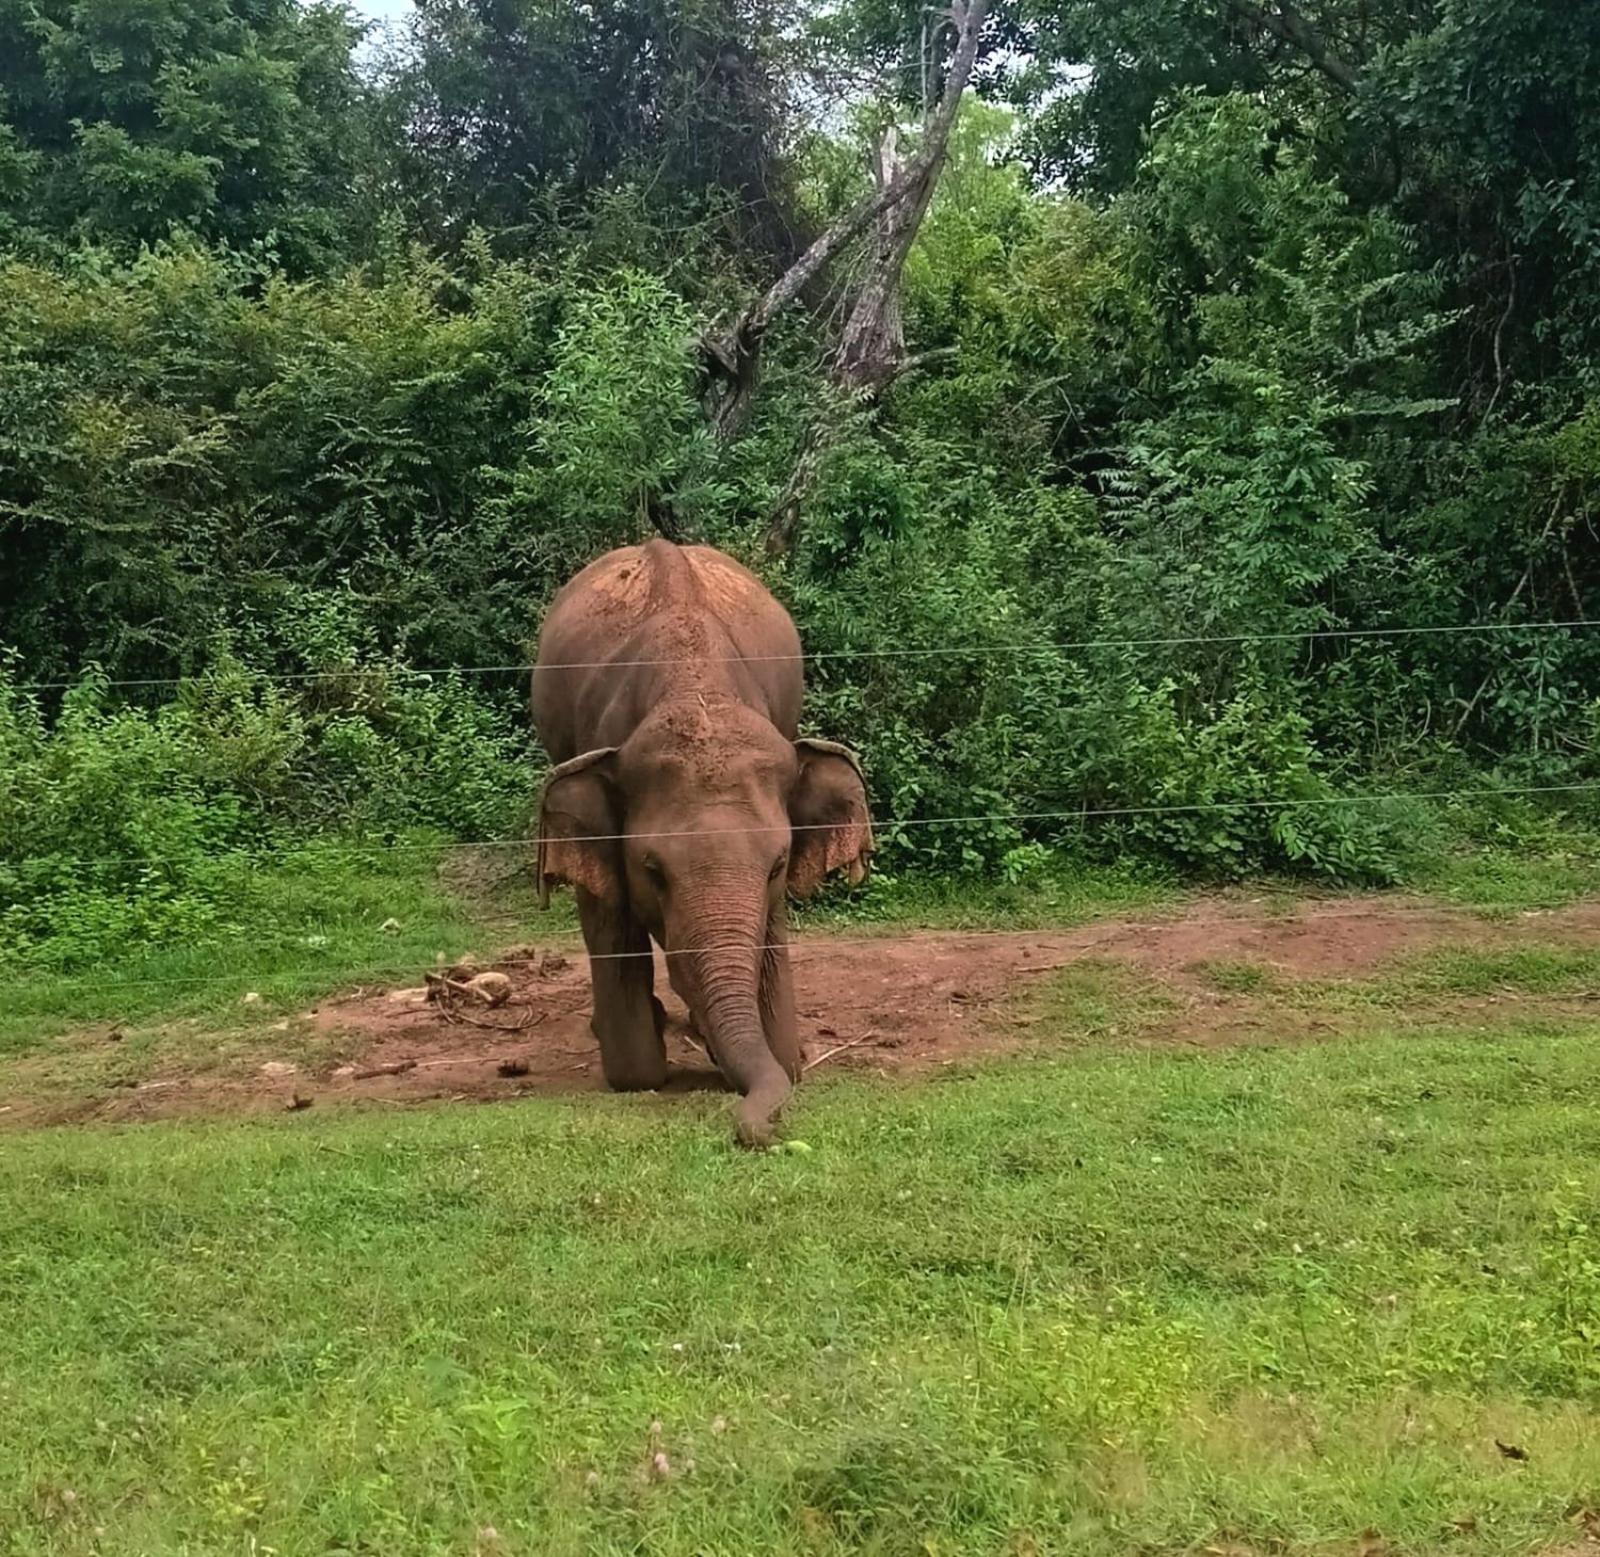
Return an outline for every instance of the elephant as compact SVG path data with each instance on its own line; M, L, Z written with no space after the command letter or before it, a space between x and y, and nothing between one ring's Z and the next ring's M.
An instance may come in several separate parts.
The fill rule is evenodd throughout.
M665 951L670 981L725 1079L738 1094L735 1134L744 1146L768 1147L802 1064L787 946L787 896L803 899L836 870L857 884L867 873L874 840L861 764L842 744L798 737L804 682L800 638L788 613L749 570L714 548L656 540L611 551L577 573L555 596L542 626L532 681L532 716L552 766L541 796L537 872L542 905L554 884L572 885L590 961L594 1030L606 1082L615 1090L657 1089L665 1082L664 1009L655 995L652 941Z

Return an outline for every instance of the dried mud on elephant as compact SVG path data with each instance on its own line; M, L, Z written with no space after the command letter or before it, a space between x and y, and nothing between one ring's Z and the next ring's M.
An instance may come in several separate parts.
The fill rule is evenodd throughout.
M864 780L854 755L835 743L799 738L804 668L798 635L788 614L753 575L720 552L656 541L611 552L583 570L556 596L543 626L531 692L535 726L554 764L540 806L538 872L542 892L558 882L574 887L590 966L594 1030L606 1082L618 1090L657 1089L667 1081L664 1008L656 994L652 943L667 954L667 974L718 1069L741 1098L736 1110L738 1138L752 1147L770 1144L779 1112L802 1069L787 945L787 897L805 898L833 870L864 875L872 840Z

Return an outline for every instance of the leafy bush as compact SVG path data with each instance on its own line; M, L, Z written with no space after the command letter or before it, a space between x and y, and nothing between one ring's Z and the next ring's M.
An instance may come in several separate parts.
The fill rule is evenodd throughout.
M262 167L346 123L370 183L329 193L340 159L279 176L292 255L272 250L273 202L243 186L204 221L209 164L184 181L195 120L123 125L98 110L81 141L40 138L52 103L32 102L0 129L0 645L17 656L0 708L0 955L68 964L171 934L199 937L249 903L251 864L319 836L483 838L511 831L536 767L524 734L525 664L542 607L578 566L669 521L752 562L790 607L812 652L809 726L863 750L890 870L1042 880L1055 856L1127 856L1209 877L1284 869L1344 880L1398 880L1459 814L1359 798L1388 791L1593 781L1600 730L1600 635L1532 625L1589 616L1600 574L1600 401L1578 368L1469 395L1455 359L1496 360L1511 335L1588 338L1573 298L1550 319L1484 321L1408 203L1351 177L1366 131L1315 113L1303 91L1223 90L1224 77L1142 92L1136 132L1094 147L1096 199L1036 186L1013 149L1042 128L973 104L905 270L904 315L917 362L870 403L837 393L826 374L831 300L818 291L770 332L754 416L736 442L717 444L698 405L694 342L747 288L725 239L758 221L775 251L774 194L723 188L697 118L652 128L686 163L658 189L614 141L571 208L556 193L585 124L563 119L526 225L479 234L451 215L457 174L481 213L527 202L494 182L501 153L446 140L413 159L361 145L377 106L338 63L339 18L267 5L258 31L312 52L328 115L262 136ZM823 219L857 191L860 146L827 138L798 149L797 183ZM430 30L422 100L471 104L500 73L437 74L476 43ZM764 533L803 449L811 471L792 554L769 560ZM1437 61L1397 54L1382 68L1432 83L1408 112L1439 122ZM382 187L397 201L342 261L351 209ZM436 250L417 244L397 189L432 169L439 181L416 195ZM697 44L664 75L618 40L630 72L678 92ZM1542 233L1532 204L1508 228L1506 269ZM1551 221L1578 221L1579 195L1551 187L1538 197ZM167 103L207 96L142 58ZM55 190L39 230L20 231L29 189ZM200 20L198 49L217 70L233 55ZM1088 8L1086 47L1116 30L1109 8ZM20 690L33 679L74 683L60 702ZM181 678L175 690L118 688L128 678ZM1071 112L1104 114L1099 82ZM572 114L597 94L568 80ZM144 188L148 211L113 210Z
M52 721L9 677L0 680L0 763L9 781L0 791L0 959L72 968L143 943L180 938L199 945L258 911L259 866L311 839L404 841L427 837L502 837L522 827L534 768L524 742L495 711L451 680L436 684L382 666L353 671L288 694L227 663L178 688L175 699L149 712L115 704L101 678L90 677L69 691Z

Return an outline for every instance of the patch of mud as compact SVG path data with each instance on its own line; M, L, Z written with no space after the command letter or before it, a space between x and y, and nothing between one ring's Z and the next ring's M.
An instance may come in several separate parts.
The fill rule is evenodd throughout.
M1160 995L1160 1014L1132 1025L1132 1042L1206 1044L1312 1039L1333 1026L1316 1012L1266 1011L1246 993L1218 993L1206 969L1243 963L1284 979L1357 979L1407 955L1439 947L1489 947L1531 942L1594 945L1600 937L1600 902L1494 922L1394 899L1302 905L1270 919L1248 902L1211 899L1163 919L1103 922L1067 931L890 933L880 937L818 936L799 939L792 948L797 1010L809 1066L896 1073L1000 1053L1034 1042L1046 1026L1028 995L1049 985L1049 975L1082 964L1116 964ZM0 1096L0 1128L68 1121L126 1121L176 1115L263 1112L300 1106L393 1105L441 1099L488 1100L533 1093L579 1093L604 1087L592 1034L587 964L579 956L520 946L488 964L513 980L511 1004L467 1022L452 1020L420 989L359 991L296 1017L293 1061L272 1053L270 1033L220 1067L182 1067L166 1057L183 1051L181 1040L161 1045L147 1074L86 1094L61 1080L62 1047L30 1078L27 1060L11 1066L13 1096ZM721 1079L687 1027L657 955L657 991L668 1012L669 1091L721 1087ZM1444 1016L1495 1003L1450 1002ZM1563 1000L1553 996L1540 1008L1557 1011Z

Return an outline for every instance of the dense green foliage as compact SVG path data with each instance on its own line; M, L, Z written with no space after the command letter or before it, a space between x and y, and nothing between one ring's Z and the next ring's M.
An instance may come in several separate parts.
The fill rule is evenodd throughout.
M123 250L180 228L221 243L260 250L298 271L336 261L347 246L360 181L358 120L362 91L351 62L359 31L339 7L270 0L235 6L208 0L171 0L131 6L116 0L5 0L0 6L0 235L32 247L50 240L89 240Z
M416 12L412 51L390 82L390 105L408 128L394 152L410 219L436 242L457 242L471 222L489 226L508 249L559 241L595 194L630 184L637 211L660 226L689 217L722 224L726 236L777 257L793 254L797 239L780 139L782 93L774 56L780 22L768 0L609 0L579 7L566 0L430 0Z
M10 652L0 693L8 784L0 805L0 956L92 956L97 938L57 940L97 891L117 935L163 935L165 899L220 904L215 857L329 829L373 835L424 824L464 838L514 828L535 761L520 734L525 677L513 669L424 684L403 671L524 664L543 601L583 559L670 521L761 565L815 652L810 721L863 749L888 867L1029 872L1052 845L1095 856L1128 849L1207 874L1273 867L1393 880L1439 838L1426 807L1340 799L1389 791L1588 784L1597 773L1599 638L1521 624L1589 616L1600 580L1600 389L1595 383L1600 11L1543 0L1405 0L1306 7L1348 82L1205 0L1015 5L996 13L995 39L1023 46L979 75L1021 109L969 101L904 281L908 340L922 360L873 403L841 402L825 371L847 265L782 321L748 429L718 444L699 405L695 340L864 187L863 118L803 127L820 73L874 67L915 96L920 23L897 6L847 5L807 28L758 7L423 3L408 47L358 69L348 20L318 8L154 0L137 10L0 4L0 645ZM803 443L823 428L793 553L767 561L761 538ZM1497 632L1306 638L1306 632L1480 626ZM145 862L117 877L66 862L102 853ZM1088 69L1074 90L1039 93L1060 68Z
M185 684L175 700L149 713L115 705L94 676L73 688L48 727L32 701L11 697L0 702L0 767L8 779L0 795L0 961L18 958L53 966L87 966L139 941L188 942L238 933L243 920L259 947L271 942L276 916L261 890L259 863L335 827L409 849L427 837L501 837L520 824L532 773L525 751L493 709L455 684L373 669L317 683L315 693L293 698L263 687L230 663Z

